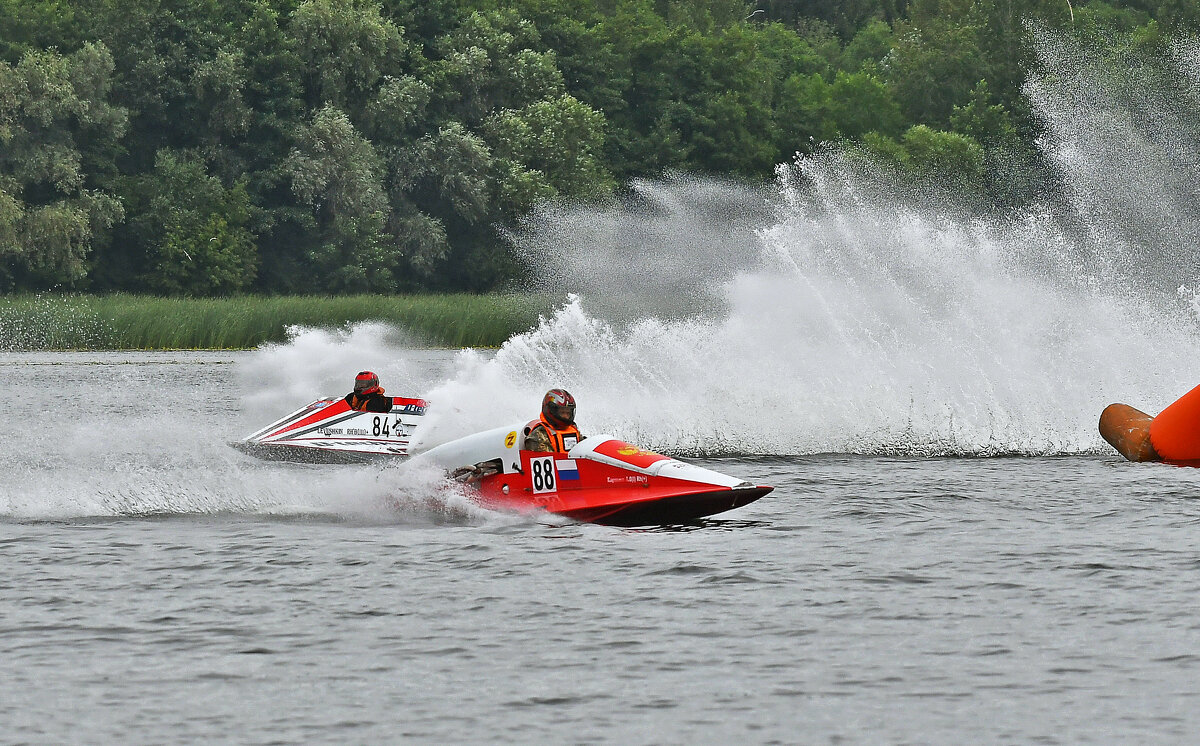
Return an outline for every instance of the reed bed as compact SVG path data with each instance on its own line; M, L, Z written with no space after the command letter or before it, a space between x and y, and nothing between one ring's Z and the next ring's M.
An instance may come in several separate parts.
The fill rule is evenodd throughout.
M214 299L168 298L127 295L50 295L0 296L0 350L125 349L244 349L287 340L289 326L339 329L358 322L379 321L407 331L417 343L446 347L493 347L536 324L539 316L548 312L552 301L544 296L513 294L470 295L464 294L386 296L248 296Z

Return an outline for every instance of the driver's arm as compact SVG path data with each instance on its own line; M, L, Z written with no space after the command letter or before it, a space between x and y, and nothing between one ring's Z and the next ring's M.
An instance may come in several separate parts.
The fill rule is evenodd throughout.
M536 452L554 452L548 435L544 426L538 425L529 432L524 441L524 450Z

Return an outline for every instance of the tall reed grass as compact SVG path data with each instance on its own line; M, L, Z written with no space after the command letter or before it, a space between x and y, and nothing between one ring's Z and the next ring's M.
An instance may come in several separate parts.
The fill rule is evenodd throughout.
M418 343L452 347L499 346L510 336L528 329L550 309L551 299L534 295L473 295L469 294L325 297L321 296L241 297L218 299L165 298L127 295L40 295L0 296L0 350L115 349L242 349L286 340L288 326L338 328L361 321L380 321L410 332Z

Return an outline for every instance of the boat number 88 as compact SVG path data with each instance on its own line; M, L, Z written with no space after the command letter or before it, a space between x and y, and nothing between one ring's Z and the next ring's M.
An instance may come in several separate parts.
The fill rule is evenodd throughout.
M553 457L543 457L529 460L534 493L551 492L555 490L555 474Z

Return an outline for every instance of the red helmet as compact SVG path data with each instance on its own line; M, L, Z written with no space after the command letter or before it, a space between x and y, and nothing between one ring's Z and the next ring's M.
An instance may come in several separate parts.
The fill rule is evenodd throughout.
M361 371L356 377L354 385L354 393L358 395L366 395L380 391L378 375L370 371Z
M548 422L558 428L566 427L573 424L576 406L573 396L564 389L555 388L548 391L543 398L542 413Z

